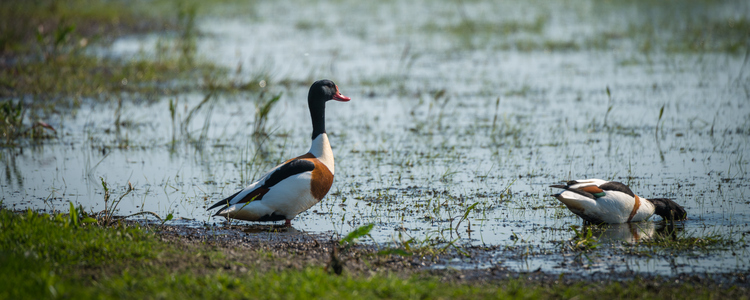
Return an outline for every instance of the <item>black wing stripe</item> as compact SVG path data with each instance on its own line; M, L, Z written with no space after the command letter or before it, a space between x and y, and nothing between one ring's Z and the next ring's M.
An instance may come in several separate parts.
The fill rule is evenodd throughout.
M304 172L311 171L315 168L315 164L311 161L303 159L296 159L282 165L277 170L273 172L265 182L262 186L269 188L277 184L283 180L291 176Z
M241 190L224 199L219 201L207 209L208 210L214 209L214 208L222 206L227 206L229 202L230 201L240 193L244 190Z
M611 181L601 185L601 186L598 187L603 190L616 191L618 191L627 194L632 197L635 197L635 194L631 191L629 187L622 183L618 182Z
M277 184L288 177L304 172L311 171L315 168L315 164L311 161L303 159L296 159L284 164L274 171L260 188L269 188ZM219 201L207 209L208 210L227 205L231 200L244 190L241 190L224 199ZM266 193L261 193L260 197ZM249 195L253 195L252 191ZM254 200L260 200L259 198Z

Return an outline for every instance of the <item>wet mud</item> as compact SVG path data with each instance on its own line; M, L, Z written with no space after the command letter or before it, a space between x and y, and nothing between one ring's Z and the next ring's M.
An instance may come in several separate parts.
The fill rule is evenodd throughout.
M447 262L464 261L489 262L499 260L494 254L501 250L505 259L520 259L528 255L517 249L496 249L501 246L470 246L457 251L449 251L436 255L405 255L383 254L383 249L371 244L356 244L344 249L334 235L318 233L312 234L283 226L251 225L239 225L223 227L158 226L151 224L163 241L189 248L208 247L222 252L238 264L222 266L208 266L239 272L248 272L246 265L253 265L254 272L268 270L301 269L307 267L320 267L333 272L331 254L335 252L344 272L361 275L389 272L405 276L437 276L446 281L455 282L486 283L498 280L514 279L536 284L551 285L584 283L589 284L599 284L611 282L639 281L647 288L657 289L666 285L694 284L708 286L750 289L747 272L677 273L664 276L635 271L609 271L548 273L539 269L526 272L496 264L488 267L464 268L443 267ZM571 258L568 263L563 262L559 267L567 269L586 268L583 264L576 265Z

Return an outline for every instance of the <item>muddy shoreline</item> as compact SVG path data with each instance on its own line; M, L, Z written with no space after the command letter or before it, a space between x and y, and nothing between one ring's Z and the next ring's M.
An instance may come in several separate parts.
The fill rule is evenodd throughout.
M633 271L625 272L580 272L586 267L570 265L569 272L552 273L540 271L522 272L512 270L499 264L488 268L471 268L469 262L461 268L438 267L448 261L459 260L474 262L490 259L490 253L496 251L495 247L468 246L461 251L447 251L436 256L377 254L387 247L364 243L360 243L338 252L338 259L343 262L344 272L364 275L376 272L385 272L394 273L400 276L436 276L447 282L488 283L499 280L514 279L546 285L573 284L579 283L594 284L635 281L642 283L645 287L657 289L663 286L690 284L720 288L732 287L750 290L750 272L702 273L651 274ZM279 226L257 225L235 225L231 227L211 227L167 226L145 225L152 226L164 242L182 245L187 249L198 247L210 247L215 250L219 250L229 257L235 257L238 262L254 265L253 272L268 270L301 269L308 266L319 267L328 269L331 264L331 254L338 241L332 234L308 233ZM226 265L224 269L240 272L247 272L247 268ZM510 260L521 254L506 254ZM266 259L258 258L265 255Z

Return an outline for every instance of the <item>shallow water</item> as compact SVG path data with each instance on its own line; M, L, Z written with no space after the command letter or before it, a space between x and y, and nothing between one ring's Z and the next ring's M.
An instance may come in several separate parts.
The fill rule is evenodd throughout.
M336 160L336 180L326 199L292 221L298 230L344 234L363 224L376 223L371 237L381 245L414 239L411 245L487 246L489 250L473 258L444 260L435 267L470 268L500 266L520 271L579 272L635 271L662 274L746 271L750 265L746 238L750 231L748 168L750 129L750 73L744 54L681 49L685 14L718 21L749 16L747 3L693 4L676 10L648 3L544 2L532 4L481 2L462 3L442 2L366 4L343 1L298 10L302 3L257 3L246 16L203 19L200 23L199 53L202 58L233 69L242 64L241 80L264 74L271 93L284 92L269 118L269 140L252 138L257 93L221 94L201 109L183 131L179 125L206 95L190 94L179 95L177 121L171 121L168 97L152 103L135 98L122 102L120 127L115 125L117 106L91 101L52 122L59 130L58 138L41 145L1 150L6 179L0 185L5 207L66 211L70 200L93 212L104 209L102 179L112 188L113 202L131 181L136 189L117 206L122 216L148 210L164 216L170 213L194 226L224 224L204 208L248 183L274 164L308 151L310 127L305 98L309 83L318 78L332 78L352 102L328 104L326 123ZM670 197L687 208L689 219L681 224L679 234L695 237L718 235L737 242L725 250L695 251L648 256L630 253L637 241L652 236L662 227L657 216L639 225L598 228L596 234L603 245L585 255L565 248L581 221L557 202L549 185L572 179L593 177L623 181L642 197ZM151 51L161 35L125 37L102 51L126 57ZM655 40L636 31L650 15L657 17ZM606 47L587 46L603 39ZM463 219L466 209L478 203Z

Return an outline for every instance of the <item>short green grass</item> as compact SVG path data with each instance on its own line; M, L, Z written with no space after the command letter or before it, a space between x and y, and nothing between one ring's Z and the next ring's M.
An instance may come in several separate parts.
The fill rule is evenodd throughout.
M103 267L122 267L124 263L132 263L155 257L165 246L157 243L154 235L136 227L122 226L107 228L91 226L80 227L61 214L49 215L29 211L19 214L3 209L0 213L0 264L3 270L0 274L0 280L5 285L0 292L0 298L7 299L41 298L63 296L78 289L69 276L72 272L80 276Z
M319 298L460 299L491 298L495 299L558 298L671 298L688 293L697 299L722 297L747 298L747 288L720 289L689 284L662 284L655 288L652 282L636 279L631 281L594 284L584 282L568 285L512 279L465 281L444 280L434 275L421 274L406 276L390 272L363 274L345 273L341 276L330 274L320 265L308 265L298 269L279 268L269 271L254 267L260 265L285 265L283 261L258 251L254 261L238 261L230 259L224 252L235 250L206 245L186 249L177 243L162 242L157 231L138 226L122 225L102 227L89 223L73 222L69 216L61 214L48 215L29 211L16 214L3 208L0 212L0 299L106 298L144 299L185 297L225 299L246 298L260 299L301 298Z

